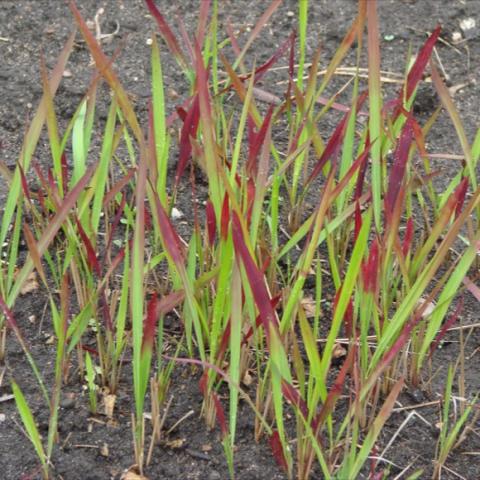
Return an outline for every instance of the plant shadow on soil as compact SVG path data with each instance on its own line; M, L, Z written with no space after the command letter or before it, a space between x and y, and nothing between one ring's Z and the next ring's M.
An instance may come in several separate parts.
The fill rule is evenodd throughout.
M21 146L26 117L42 95L38 58L42 50L50 67L73 25L71 16L64 2L45 0L3 1L0 10L0 55L3 59L0 75L0 156L12 168ZM73 373L63 392L59 422L59 441L53 459L55 476L67 480L117 479L133 462L131 423L132 399L128 381L121 384L113 420L89 414L87 394ZM198 385L198 373L192 376L191 368L180 366L175 369L169 394L174 397L166 425L167 429L188 412L194 410L169 436L168 440L181 440L176 444L157 446L146 474L150 479L226 479L228 472L218 430L208 431L199 415L202 398ZM379 439L379 453L414 408L423 418L411 418L385 456L391 463L392 478L413 461L410 473L419 468L425 468L424 479L431 476L437 432L436 425L440 418L438 400L443 388L447 365L457 359L459 348L459 331L448 334L442 349L435 353L431 372L439 372L424 392L408 390L399 398L402 406L413 408L393 413ZM415 49L438 21L442 24L445 39L457 28L461 19L472 16L480 23L480 1L452 1L448 7L438 0L380 0L379 11L382 38L393 34L394 40L382 42L382 68L402 73L409 41ZM102 26L106 33L114 30L118 21L121 33L103 48L110 53L123 42L123 50L116 64L123 84L135 100L139 115L145 119L149 92L149 54L146 41L154 26L146 21L146 9L140 0L78 1L84 18L92 18L100 4L106 9ZM468 50L439 46L439 52L452 86L467 83L455 96L470 141L480 118L480 40L478 36L468 41ZM0 408L0 477L7 480L35 478L39 475L37 458L29 441L24 434L13 400L1 400ZM51 327L49 316L42 317L47 299L41 289L18 298L14 313L47 382L52 381L54 349L49 343ZM307 57L321 41L324 50L322 62L331 57L356 13L356 2L350 0L330 1L311 2ZM267 442L255 443L253 439L254 414L242 402L239 418L235 471L238 479L284 479L284 475L273 459ZM0 386L0 399L10 395L9 379L14 377L27 397L44 436L48 425L48 411L22 350L9 332L6 371ZM67 66L73 75L64 79L55 100L60 122L67 122L83 95L91 74L89 54L82 44L78 44ZM296 10L296 2L290 0L282 5L254 46L258 64L267 58L295 26L288 12ZM447 467L467 479L480 478L479 458L466 453L480 451L479 424L476 429L447 461ZM252 0L221 0L221 21L228 15L237 29L253 25L265 7L264 2ZM479 365L480 330L472 330L467 344L465 374L469 396L480 390ZM443 114L429 141L434 151L455 153L459 150L457 138L447 116ZM185 97L179 91L184 83L173 61L163 55L169 111ZM195 31L198 1L187 0L170 5L160 2L166 17L174 19L179 11L189 31ZM478 321L478 303L467 297L462 320L463 326ZM429 109L432 101L427 94L417 108ZM0 206L7 192L0 179ZM47 150L38 156L41 164L48 164ZM442 479L459 478L445 469ZM188 201L183 205L180 197L179 209L189 210ZM99 112L108 110L105 105L98 107ZM123 377L129 377L126 365Z

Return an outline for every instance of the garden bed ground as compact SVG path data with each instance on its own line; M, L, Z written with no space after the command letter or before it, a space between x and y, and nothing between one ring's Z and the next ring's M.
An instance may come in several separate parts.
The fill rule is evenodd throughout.
M46 0L2 0L0 11L0 158L13 169L20 149L26 125L42 94L39 65L42 52L50 69L74 24L66 2ZM114 421L88 415L88 398L79 383L74 380L64 389L59 422L59 446L53 459L55 475L66 480L118 479L133 462L131 426L132 397L126 384L120 389ZM169 436L170 444L157 447L146 475L151 479L226 479L228 472L217 430L209 433L199 415L202 398L198 386L198 376L185 367L178 367L174 373L172 390L173 402L167 421L167 429L189 412L194 411ZM408 391L400 398L403 407L413 407L393 413L380 438L379 452L414 408L423 419L413 417L385 456L393 463L391 470L392 478L413 461L412 469L425 468L425 479L431 475L439 417L438 395L441 391L448 363L456 360L459 353L459 332L450 332L442 349L436 353L432 366L432 372L439 371L424 392ZM480 0L474 0L378 0L382 42L382 69L402 74L410 41L415 51L438 22L443 26L442 37L449 42L463 19L473 17L480 28ZM149 48L147 41L155 27L142 0L77 0L84 18L92 19L100 5L105 8L101 23L103 33L119 32L102 46L108 54L122 44L122 51L116 63L121 81L133 99L140 116L145 118L149 95ZM9 334L6 366L0 365L0 477L9 480L36 478L38 463L30 443L22 431L21 423L10 395L9 378L14 377L28 398L43 433L48 425L48 411L38 391L37 385L22 351L13 336ZM480 123L480 34L456 46L440 43L438 50L470 142ZM318 0L311 2L307 59L319 42L322 46L322 64L332 57L356 13L356 0ZM49 343L51 332L49 317L42 317L47 300L41 288L18 298L14 311L38 364L48 380L52 376L54 349ZM239 420L235 469L239 480L281 479L285 476L277 466L266 443L255 444L252 433L254 416L243 404ZM55 99L60 124L68 121L82 97L92 73L88 51L80 40L70 58L68 69ZM480 428L479 424L447 462L447 467L457 474L444 469L442 479L480 479ZM294 27L296 2L291 0L281 6L254 46L257 63L268 58ZM267 4L257 0L219 0L221 20L230 19L236 31L251 28ZM480 328L471 331L465 353L467 359L465 375L469 396L480 391ZM460 153L460 146L447 114L443 113L429 139L429 148L435 152ZM185 98L183 77L173 61L165 53L162 57L169 112ZM196 28L198 0L170 2L162 0L158 4L173 25L177 14L181 15L189 32ZM430 86L424 83L417 107L419 115L430 113L439 102ZM467 295L461 325L479 322L479 309L477 301ZM0 207L7 194L5 182L0 177ZM49 160L45 146L39 161L45 165ZM108 107L100 104L97 110L105 115ZM266 83L275 94L275 83ZM330 133L329 126L325 125L325 139ZM448 172L448 164L439 166ZM471 330L463 330L465 338Z

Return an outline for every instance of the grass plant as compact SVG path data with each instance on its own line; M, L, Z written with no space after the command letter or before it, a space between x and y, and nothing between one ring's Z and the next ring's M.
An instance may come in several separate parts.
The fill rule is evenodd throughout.
M40 461L44 477L49 479L52 454L58 441L58 408L63 384L75 364L87 385L91 413L96 414L99 385L107 395L117 394L125 352L131 352L134 452L138 473L145 471L145 413L151 404L152 446L160 440L170 379L178 363L189 363L198 372L203 400L202 413L209 428L219 427L231 478L235 477L234 461L240 400L245 398L256 416L254 439L267 438L276 459L289 478L357 478L368 473L368 460L405 384L421 386L428 374L426 367L444 334L458 317L458 294L479 253L478 216L480 197L476 173L480 150L480 130L470 145L458 113L431 56L441 30L433 31L407 69L399 93L387 100L381 80L378 2L359 0L358 15L319 81L320 48L307 64L308 1L298 3L299 65L295 67L295 34L264 63L258 66L251 47L281 2L273 0L242 45L231 29L220 33L217 0L201 2L196 31L178 38L155 1L145 0L162 40L152 34L149 117L143 125L112 64L93 36L74 1L70 2L73 17L94 61L97 74L63 133L55 113L55 95L75 37L72 33L52 73L42 66L43 97L27 133L14 173L0 163L0 175L11 186L0 226L0 251L6 259L0 269L0 329L8 328L20 343L32 367L51 413L46 451L21 388L11 381L19 412ZM47 387L12 312L23 285L35 269L48 293L55 344L55 381ZM439 110L422 126L413 109L419 85L427 71L459 139L465 159L443 189L435 183L426 142ZM439 473L477 401L475 397L452 426L449 408L455 371L449 369L435 474ZM166 100L161 57L172 54L188 83L188 95L170 118ZM281 60L288 66L285 96L269 94L257 86ZM190 200L179 198L181 184L191 187L190 233L182 239L171 216L176 207ZM165 356L164 318L176 312L184 332L176 340L173 357ZM51 158L46 173L32 161L41 132L46 125ZM104 81L112 94L106 122L97 121L97 86ZM356 61L353 83L339 87L335 71L349 55ZM331 133L321 129L323 119L342 113ZM99 160L91 154L94 131L101 136ZM35 194L28 183L33 168L41 184ZM375 465L367 478L383 478L384 465ZM368 60L368 83L360 77L364 51ZM29 248L25 259L18 254L21 237ZM175 177L169 174L174 152L178 152ZM95 338L95 348L84 346L86 336ZM323 97L333 84L338 94ZM31 228L25 224L27 212L34 219ZM206 189L197 184L196 174L203 177ZM172 125L177 127L178 141L169 132ZM229 391L226 403L219 392ZM249 394L242 387L248 377Z

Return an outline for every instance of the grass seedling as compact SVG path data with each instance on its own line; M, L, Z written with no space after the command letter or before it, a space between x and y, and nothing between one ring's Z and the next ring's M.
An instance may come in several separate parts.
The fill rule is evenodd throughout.
M49 475L48 458L45 453L43 446L41 437L37 428L34 418L22 392L16 383L12 380L12 389L15 399L16 404L26 430L28 437L32 443L42 466L42 475L44 480L48 480L50 477Z
M471 402L467 406L457 419L455 412L455 418L451 421L451 405L455 400L452 394L452 389L455 372L452 366L449 366L443 399L443 405L442 414L440 422L440 433L437 444L437 451L434 472L432 478L434 479L441 478L441 474L442 468L455 445L464 425L467 421L477 400L477 397Z
M95 383L96 374L95 370L95 366L94 366L90 355L87 351L85 357L85 362L86 374L85 378L87 382L88 391L90 406L90 410L93 415L95 415L97 411L97 387Z

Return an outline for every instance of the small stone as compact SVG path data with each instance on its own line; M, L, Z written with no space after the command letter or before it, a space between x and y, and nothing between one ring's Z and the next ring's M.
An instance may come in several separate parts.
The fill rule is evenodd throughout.
M457 31L454 31L452 34L452 42L455 44L461 41L462 40L462 36L461 32Z
M469 39L474 37L476 36L478 32L475 19L472 17L467 17L469 18L465 18L460 21L460 28L464 34L465 38Z
M151 45L153 44L153 40L152 38L148 38L146 41L146 45Z
M103 443L102 447L100 449L100 455L104 457L108 457L109 455L109 448L107 443Z
M472 17L467 17L469 18L462 19L460 22L460 27L463 31L470 30L476 26L476 22L474 18Z
M287 14L288 17L294 17L295 13L292 11L288 11Z
M185 216L184 215L183 212L174 207L173 207L171 212L171 216L173 220L176 220L181 218Z
M63 75L64 78L69 78L73 76L72 72L68 69L65 69L62 75Z
M0 423L1 423L5 422L6 418L6 415L4 413L0 413Z

